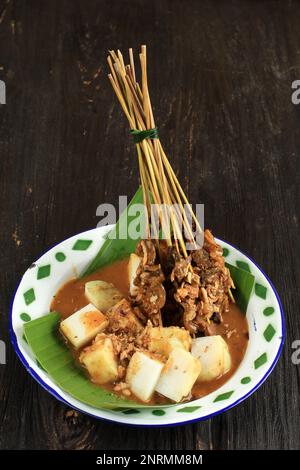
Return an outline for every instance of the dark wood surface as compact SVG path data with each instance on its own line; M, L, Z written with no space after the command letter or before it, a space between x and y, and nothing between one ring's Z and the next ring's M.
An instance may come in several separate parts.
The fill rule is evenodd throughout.
M0 106L0 247L1 251L0 338L7 344L7 365L0 368L0 449L175 449L300 448L300 419L299 368L291 363L291 342L300 337L299 303L299 190L300 108L291 103L291 82L300 78L300 3L292 1L199 1L159 0L15 1L0 1L0 77L7 85L7 104ZM106 77L106 55L109 48L138 48L141 43L148 44L150 89L163 144L192 202L205 202L206 223L216 235L236 245L254 258L268 274L276 286L284 304L287 327L287 339L281 359L267 382L245 402L225 414L197 424L153 430L128 428L95 420L82 414L71 416L70 410L39 387L22 366L9 343L8 326L9 306L18 281L27 267L49 247L71 235L97 226L96 208L102 201L116 203L119 194L133 194L138 184L137 160L125 120Z

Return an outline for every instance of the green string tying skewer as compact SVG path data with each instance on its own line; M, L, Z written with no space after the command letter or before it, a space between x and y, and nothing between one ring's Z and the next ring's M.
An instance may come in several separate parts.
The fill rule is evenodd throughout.
M144 130L140 130L132 129L131 128L130 133L133 137L133 139L136 144L141 142L145 139L157 139L159 138L158 134L158 130L155 126L155 128Z

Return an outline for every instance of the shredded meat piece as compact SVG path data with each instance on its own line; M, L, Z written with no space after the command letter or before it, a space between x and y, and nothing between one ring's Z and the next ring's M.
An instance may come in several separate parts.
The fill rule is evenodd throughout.
M204 235L204 244L203 248L209 253L210 258L214 261L215 265L219 266L222 270L225 266L225 262L222 253L223 253L222 248L221 246L216 243L212 234L210 230L205 230Z
M140 347L141 350L147 350L149 346L150 340L150 332L153 327L153 325L151 321L149 319L143 331L139 336L137 339L137 342Z
M192 333L196 333L197 329L193 322L197 314L197 301L199 294L199 283L195 282L191 284L187 282L183 282L180 288L179 287L174 295L175 300L180 303L184 311L183 316L183 323L186 329L187 329Z
M132 308L131 304L124 298L110 309L107 314L109 320L108 331L112 333L119 333L117 332L127 333L129 337L135 335L143 329L142 325L137 314L137 308Z
M143 265L147 265L150 266L154 264L155 264L156 256L156 251L154 243L150 240L143 240L137 245L136 252L137 255L143 257L142 261Z
M199 269L200 271L205 270L210 266L211 266L211 262L209 257L209 253L206 251L202 249L197 249L199 250L193 251L191 256L193 261Z
M137 347L136 335L128 335L128 333L122 332L124 333L115 334L111 333L107 335L111 338L115 355L119 358L120 366L119 364L118 372L119 378L124 377L126 370L128 364Z
M130 360L131 357L134 353L136 348L134 343L128 343L126 348L121 352L120 356L120 360L121 362L127 359Z
M230 288L234 286L228 269L226 268L224 259L222 255L222 249L215 241L210 231L206 230L204 234L204 243L203 248L193 251L189 257L185 259L178 259L172 251L174 266L169 278L176 288L174 298L181 306L183 313L183 325L193 334L203 333L207 335L214 334L215 326L211 323L211 319L216 318L221 322L223 313L228 311L229 305L228 293Z
M146 323L147 319L145 316L137 306L133 306L132 308L135 314L142 322L144 324Z
M161 266L157 261L156 250L154 243L150 240L142 240L138 245L135 253L143 258L137 271L134 283L137 288L134 296L132 296L133 305L138 307L144 317L151 319L152 322L155 326L161 324L161 310L165 304L166 298L166 293L163 284L165 277L162 271Z
M178 282L182 282L187 276L189 271L191 260L190 256L189 258L184 259L184 258L177 260L171 274L170 278L172 282L176 281Z

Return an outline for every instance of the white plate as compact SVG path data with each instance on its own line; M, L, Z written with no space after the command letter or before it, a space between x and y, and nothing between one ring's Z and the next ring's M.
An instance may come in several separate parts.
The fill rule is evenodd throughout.
M94 258L104 240L103 236L110 230L112 226L95 229L81 233L62 242L48 251L34 263L25 273L16 291L10 316L10 333L13 346L20 359L30 374L49 392L57 398L71 407L98 418L132 425L153 426L161 426L176 425L206 419L229 409L241 402L254 392L266 379L273 369L279 357L284 341L284 320L282 308L278 294L265 274L250 258L228 243L218 240L224 250L226 261L232 264L246 263L251 272L255 277L255 286L246 313L249 326L249 344L244 359L235 374L219 389L200 399L184 404L179 404L162 408L151 408L127 411L114 411L94 408L75 399L69 394L60 389L38 365L29 347L23 338L23 322L47 314L52 296L65 281L77 274Z

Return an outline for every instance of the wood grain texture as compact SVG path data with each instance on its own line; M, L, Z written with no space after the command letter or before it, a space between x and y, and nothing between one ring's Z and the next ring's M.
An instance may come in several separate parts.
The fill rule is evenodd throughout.
M0 366L0 449L63 449L256 449L300 448L299 429L300 425L299 368L291 363L291 342L300 337L299 308L300 304L299 189L300 108L291 104L291 81L300 78L300 2L252 1L109 0L65 1L10 0L0 2L0 77L7 85L7 104L0 107L0 240L1 254L0 337L7 343L7 366ZM286 312L287 338L283 354L273 374L254 396L227 413L208 421L180 427L151 430L128 428L95 420L84 415L75 415L40 388L26 372L9 344L8 325L9 305L19 279L28 266L48 248L71 235L96 226L96 208L102 201L116 203L119 194L133 195L138 183L137 161L126 124L106 77L106 51L110 48L138 48L141 43L148 44L150 89L162 141L175 169L192 202L205 202L206 226L211 227L216 235L236 245L254 258L268 274L278 289Z

